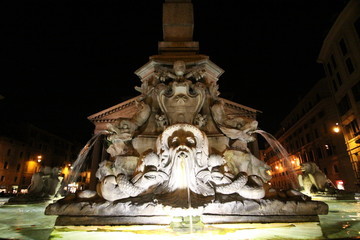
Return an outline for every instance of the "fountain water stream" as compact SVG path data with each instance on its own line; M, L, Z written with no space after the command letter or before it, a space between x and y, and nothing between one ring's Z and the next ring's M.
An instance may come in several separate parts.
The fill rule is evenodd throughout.
M64 187L68 186L71 183L76 183L80 173L85 170L84 165L87 160L89 156L89 153L92 149L96 142L98 142L101 136L110 134L110 132L106 130L104 130L96 133L92 136L81 150L78 155L71 167L68 178L64 181L63 180L62 188L60 188L58 192L63 191Z
M190 180L190 174L191 168L190 170L190 165L188 162L186 156L185 158L185 154L181 154L181 161L184 166L187 183L186 182L187 196L188 204L188 208L190 211L190 213L192 208L191 199L191 191L189 186ZM191 213L189 216L190 229L190 233L194 232L193 231L193 217Z
M287 151L275 137L269 133L263 130L259 129L258 129L253 132L260 134L267 142L271 147L278 157L278 159L282 160L285 164L288 170L289 169L290 169L288 177L290 182L293 189L295 189L299 190L300 186L297 179L297 175L291 163L291 161L289 155Z

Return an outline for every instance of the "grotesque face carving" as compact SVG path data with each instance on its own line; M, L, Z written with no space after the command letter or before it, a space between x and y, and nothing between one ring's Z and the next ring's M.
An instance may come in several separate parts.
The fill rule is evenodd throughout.
M192 132L186 131L182 129L180 129L176 131L168 138L168 144L169 148L185 148L187 147L191 149L196 147L196 140L194 135Z
M196 165L200 168L206 167L207 158L208 154L208 142L205 134L193 125L185 124L174 124L166 129L160 136L157 143L157 153L163 155L164 162L171 161L171 155L182 153L188 155Z
M165 192L170 192L179 189L184 189L189 188L194 192L198 193L196 176L198 172L207 167L206 162L208 154L208 144L205 134L193 125L185 124L176 124L166 128L162 134L159 137L157 144L157 151L159 155L159 159L161 159L160 170L168 175L169 177L166 184Z

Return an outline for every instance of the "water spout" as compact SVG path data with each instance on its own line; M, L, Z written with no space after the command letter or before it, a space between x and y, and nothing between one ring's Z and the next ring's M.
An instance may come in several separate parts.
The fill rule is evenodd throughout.
M104 131L100 131L93 135L90 139L81 150L78 155L77 158L73 164L72 164L70 172L68 178L64 181L63 182L63 186L58 190L61 191L70 184L77 181L77 179L79 175L83 169L84 164L86 161L90 151L93 147L94 145L102 135L108 135L113 133L107 130L102 130Z
M180 155L182 159L181 158L182 163L185 163L185 173L187 181L187 189L188 205L188 209L191 210L192 208L191 200L190 185L189 187L190 181L190 172L191 170L189 165L188 160L185 154L182 154ZM190 229L190 233L194 232L193 231L193 221L191 211L188 212L190 212L189 217Z
M287 151L275 137L269 133L263 130L259 129L256 130L252 133L257 133L261 135L267 142L276 154L278 157L278 159L282 160L286 163L286 167L291 170L290 173L289 178L291 185L293 189L298 189L300 188L299 184L297 180L297 176L295 170L293 169L289 155Z

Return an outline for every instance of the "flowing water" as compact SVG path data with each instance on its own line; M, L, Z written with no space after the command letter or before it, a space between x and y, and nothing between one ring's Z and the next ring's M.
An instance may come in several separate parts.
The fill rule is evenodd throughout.
M76 182L79 175L83 169L84 165L84 164L88 158L90 150L92 150L93 147L95 143L99 140L100 136L109 134L109 131L105 130L101 131L100 131L92 136L91 138L85 145L79 153L74 163L72 164L70 174L69 172L69 177L65 180L63 182L62 187L58 190L61 191L66 186L71 183Z
M192 208L191 200L190 187L190 172L191 170L189 164L189 160L186 156L185 158L185 154L182 154L181 156L182 160L181 158L182 163L185 163L185 172L187 183L187 189L188 205L188 209L191 210ZM190 230L189 228L191 234L193 231L193 221L191 211L189 211L190 213L189 218Z
M258 129L253 132L260 134L267 142L276 154L278 158L278 159L283 160L283 162L286 168L291 170L287 172L291 174L289 176L288 174L289 180L293 189L299 189L300 187L298 182L296 173L293 168L291 162L289 155L287 151L275 137L269 133L263 130Z

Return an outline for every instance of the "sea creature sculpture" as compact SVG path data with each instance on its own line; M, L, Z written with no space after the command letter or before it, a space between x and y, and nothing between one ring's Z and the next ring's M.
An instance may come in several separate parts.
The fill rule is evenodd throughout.
M302 187L302 191L306 194L311 194L313 193L329 191L331 189L335 190L330 181L327 177L319 168L314 162L306 162L301 164L301 166L302 174L298 176L298 179L300 187Z
M97 175L100 181L98 189L99 195L109 201L113 201L125 198L132 197L151 192L155 194L164 194L187 189L191 190L193 193L205 196L215 195L215 193L230 194L236 193L245 198L254 199L258 199L263 197L265 193L263 186L262 176L257 176L254 170L250 176L245 172L239 172L236 177L232 174L225 158L218 154L209 154L207 135L192 124L175 124L166 128L162 134L158 137L156 144L156 151L148 151L140 158L138 166L134 172L133 176L129 177L116 169L116 165L112 164L108 161L101 163Z

